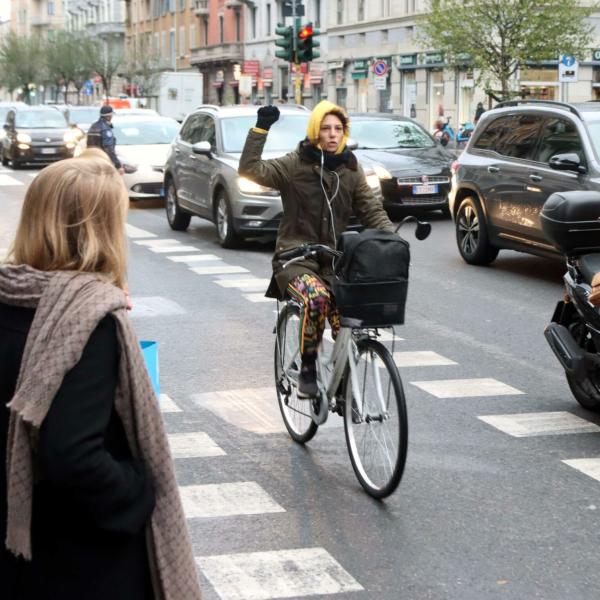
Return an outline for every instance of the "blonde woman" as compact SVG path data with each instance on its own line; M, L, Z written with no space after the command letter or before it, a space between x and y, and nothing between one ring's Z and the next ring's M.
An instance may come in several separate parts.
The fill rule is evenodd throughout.
M88 151L77 158L61 161L44 169L31 184L25 198L16 237L7 263L0 264L0 565L3 598L25 600L193 600L201 598L197 576L161 418L138 344L126 314L126 243L123 232L128 200L121 177L106 158Z

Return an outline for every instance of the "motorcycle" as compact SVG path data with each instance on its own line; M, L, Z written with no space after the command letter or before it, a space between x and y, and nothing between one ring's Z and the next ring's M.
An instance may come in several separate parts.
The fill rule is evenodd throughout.
M450 125L450 117L448 117L445 122L440 119L436 124L436 128L432 135L433 135L434 139L444 147L448 145L450 141L455 141L455 133L453 129Z
M600 269L600 242L598 216L600 212L600 193L588 191L553 193L545 203L540 214L542 228L547 239L565 255L567 271L563 278L566 291L564 299L558 302L550 324L545 329L545 338L565 371L567 382L576 400L586 409L600 413L600 310L588 301L592 279Z
M457 146L461 147L465 145L469 140L474 130L474 126L471 122L468 122L461 124L458 130L456 138Z

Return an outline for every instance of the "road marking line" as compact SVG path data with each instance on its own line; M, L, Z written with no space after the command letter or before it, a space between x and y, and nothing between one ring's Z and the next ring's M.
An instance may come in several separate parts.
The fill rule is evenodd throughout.
M174 262L190 263L194 262L207 261L218 261L222 260L219 256L211 254L194 254L190 255L186 255L168 256L168 259Z
M473 379L439 380L429 381L421 381L409 382L413 385L429 393L438 398L461 398L512 395L521 395L525 393L493 378L475 378Z
M513 437L521 437L586 433L595 433L600 432L599 426L564 410L554 412L542 412L514 414L478 416L478 419Z
M196 518L223 517L241 515L249 515L286 512L260 485L254 482L238 482L230 483L183 486L179 488L184 511L186 518Z
M194 246L178 245L172 246L163 246L149 247L149 250L155 253L165 254L179 252L193 252L198 250Z
M164 297L159 297L153 296L151 297L132 297L131 301L133 307L129 314L131 318L166 316L185 314L186 312L181 306L172 300Z
M178 413L183 412L182 410L167 394L161 393L159 400L159 406L162 413Z
M199 275L214 275L232 273L245 273L249 272L248 269L238 266L224 265L220 266L200 267L189 268L190 270Z
M157 236L152 233L139 228L132 225L127 222L125 226L127 236L132 239L145 238L153 238Z
M220 597L225 600L267 600L275 598L288 598L306 596L320 596L365 590L325 549L316 547L285 550L196 557L197 563Z
M270 282L270 279L250 278L245 278L230 279L221 279L215 280L215 283L220 286L226 288L238 288L244 291L249 291L247 292L255 291L266 290Z
M13 177L9 175L0 174L0 186L22 186L25 184L24 183Z
M199 406L208 410L231 425L252 433L262 435L287 432L281 416L278 404L276 391L274 387L226 390L192 395L193 401ZM343 426L343 420L336 415L331 414L325 424L320 428L337 428Z
M415 351L413 352L394 352L393 357L395 362L398 367L412 367L435 366L457 365L458 363L444 357L433 351Z
M379 335L376 339L381 342L404 341L404 338L392 334L391 330L378 329ZM331 330L329 328L324 331L324 339L332 344L334 341L331 334Z
M562 462L588 476L600 482L600 458L585 458L583 459L577 459L563 460Z
M173 239L158 239L154 240L145 240L135 241L135 243L142 246L151 247L178 246L182 244L177 240Z
M226 455L225 451L215 443L209 435L203 432L195 432L191 433L180 433L167 435L173 459L188 458L197 458L221 456Z
M259 293L255 293L243 294L244 297L251 302L256 303L270 302L274 302L276 300L270 297L266 297L263 291Z

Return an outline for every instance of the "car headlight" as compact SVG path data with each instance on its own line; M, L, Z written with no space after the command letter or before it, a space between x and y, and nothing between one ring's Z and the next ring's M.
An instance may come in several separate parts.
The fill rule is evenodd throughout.
M378 177L380 179L385 180L392 179L392 176L390 172L382 166L378 165L374 165L373 169Z
M376 189L380 189L380 179L377 173L371 173L373 174L366 175L366 181L370 188L376 190Z
M17 142L25 144L30 144L31 142L31 137L29 134L23 133L18 133L16 137Z
M249 179L245 177L239 177L237 181L239 189L242 193L249 194L258 194L263 195L277 193L273 189L266 187L260 185Z

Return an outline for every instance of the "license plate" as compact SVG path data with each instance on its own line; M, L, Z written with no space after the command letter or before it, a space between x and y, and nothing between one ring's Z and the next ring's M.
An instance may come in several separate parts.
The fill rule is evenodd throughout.
M412 190L413 195L433 194L437 194L439 190L439 186L436 184L428 184L424 185L413 185Z
M56 149L54 148L42 148L41 151L42 154L54 154L56 153Z
M159 193L160 197L164 197L165 195L165 190L162 186L159 191Z

